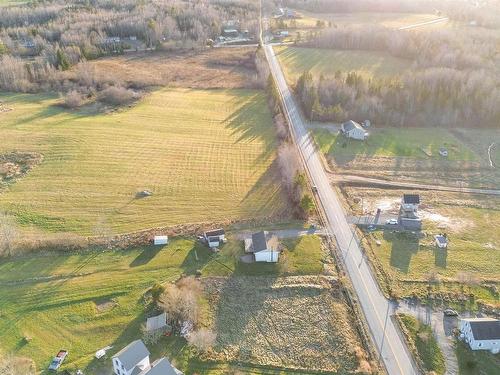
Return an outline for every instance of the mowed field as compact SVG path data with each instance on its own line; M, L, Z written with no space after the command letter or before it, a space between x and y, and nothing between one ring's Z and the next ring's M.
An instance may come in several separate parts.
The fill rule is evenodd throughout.
M353 355L354 345L358 344L341 295L331 296L328 283L320 282L324 258L319 237L309 236L284 241L285 252L277 265L237 263L243 241L235 240L230 234L229 241L221 249L224 254L214 255L206 246L189 238L174 238L169 245L162 247L145 247L111 251L98 251L74 254L47 253L0 261L0 350L33 359L39 370L44 370L55 353L64 346L70 353L64 367L75 370L79 368L93 375L108 374L111 364L108 358L98 361L94 359L95 351L108 345L114 346L111 355L133 340L141 337L141 326L150 312L146 296L148 289L156 282L164 283L176 280L181 274L192 275L199 270L203 278L227 285L239 285L241 294L236 287L231 293L237 293L239 299L228 298L229 289L218 289L217 304L202 303L202 320L207 324L211 324L220 336L217 356L207 361L200 360L195 352L188 347L185 340L178 337L165 338L157 345L150 347L154 359L164 354L186 373L226 374L236 358L220 360L220 353L230 348L229 335L244 328L241 324L231 328L212 320L238 318L224 313L240 305L243 297L255 302L264 296L267 304L252 304L246 312L266 316L284 303L280 290L287 293L286 301L295 306L295 311L303 316L311 313L309 308L330 311L336 320L316 317L326 327L336 327L329 334L293 336L297 343L305 343L309 340L319 345L342 342L342 350L327 359L325 366L341 366L336 361L344 356L349 359L349 364L343 362L342 366L356 366L356 359ZM254 358L246 358L240 368L252 374L289 373L286 368L297 366L300 357L289 357L289 362L278 363L271 361L256 362ZM252 344L253 335L249 335L245 346L247 350L261 351L262 347ZM289 319L286 327L275 327L277 333L294 325L294 320L283 312L283 317ZM283 263L291 263L286 270L282 268ZM253 289L253 284L259 284L259 292ZM310 320L308 329L314 326ZM351 337L350 346L345 345ZM221 301L219 293L224 291Z
M116 233L177 224L273 216L282 212L284 206L273 163L275 159L275 140L272 119L263 92L241 89L225 90L162 89L148 95L135 106L109 114L94 114L85 110L78 112L67 111L56 106L57 99L47 95L13 94L0 94L0 100L13 111L0 113L0 154L15 151L43 153L44 161L25 176L0 193L0 210L6 211L20 224L50 231L71 231L91 235L96 224L104 222ZM148 189L154 194L150 197L136 200L136 192Z
M335 50L286 46L275 47L276 53L283 68L288 81L293 84L295 83L297 78L305 71L310 71L315 77L319 77L322 73L325 76L333 76L337 71L346 72L355 71L367 78L375 77L386 77L403 73L411 68L412 62L408 60L394 57L385 52L368 51L346 50Z

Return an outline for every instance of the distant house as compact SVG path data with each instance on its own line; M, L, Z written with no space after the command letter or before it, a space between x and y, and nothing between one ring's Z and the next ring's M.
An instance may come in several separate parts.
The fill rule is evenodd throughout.
M237 38L240 34L238 30L234 28L224 28L222 31L222 36L232 38Z
M154 245L164 245L168 244L168 236L166 235L157 235L159 236L154 236L154 242L153 240Z
M277 236L270 234L266 231L260 231L252 235L251 239L245 239L245 252L253 254L254 258L256 262L270 262L274 263L278 262L280 253L279 246L279 242Z
M364 128L358 123L352 120L349 120L341 125L341 131L346 137L358 140L365 140L368 136L368 134Z
M217 229L209 231L208 231L204 233L204 237L207 242L208 246L212 248L219 247L221 243L225 242L225 233L224 229Z
M119 352L112 358L114 374L119 375L182 375L182 372L173 367L167 359L163 357L150 364L149 356L150 354L142 340L135 340Z
M441 234L435 236L435 242L437 247L440 248L447 248L448 244L448 240L446 236Z
M470 345L471 350L488 350L495 354L500 353L500 320L489 318L469 318L467 319L461 319L459 327L460 333L460 338Z
M142 341L143 340L135 340L128 345L112 357L112 359L114 374L119 375L135 375L140 373L144 370L150 368L149 357L150 353Z
M446 148L442 147L439 150L439 154L443 157L447 157L448 155L448 150Z

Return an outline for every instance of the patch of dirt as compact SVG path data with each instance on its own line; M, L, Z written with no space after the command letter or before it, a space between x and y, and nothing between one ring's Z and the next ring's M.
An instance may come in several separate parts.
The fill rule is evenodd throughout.
M203 280L213 315L212 329L217 333L217 341L215 349L207 354L205 359L215 361L233 361L285 368L325 371L333 373L354 373L360 365L359 352L361 344L350 316L350 311L344 300L336 278L324 276L296 276L283 278L263 277L211 278Z
M43 155L33 152L13 152L5 154L0 154L0 183L6 183L24 176L43 160Z
M115 301L111 300L99 300L101 301L96 301L94 302L98 313L103 313L111 310L116 306L119 304Z

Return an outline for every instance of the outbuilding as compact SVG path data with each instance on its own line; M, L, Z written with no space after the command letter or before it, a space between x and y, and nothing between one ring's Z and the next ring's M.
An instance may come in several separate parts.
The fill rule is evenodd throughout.
M440 234L435 236L436 247L441 248L446 249L448 245L448 238L444 235L443 235Z
M211 248L219 247L225 240L225 233L224 229L220 228L219 229L211 230L204 233L204 237L207 242L208 246Z
M168 236L166 235L157 235L159 236L154 236L154 245L164 245L168 244Z
M341 125L341 132L348 138L359 140L365 140L368 136L368 134L364 128L358 123L352 120L349 120Z
M464 340L469 345L472 350L488 350L497 355L500 351L500 320L491 318L467 318L465 319L461 319L459 328L460 332L460 338Z

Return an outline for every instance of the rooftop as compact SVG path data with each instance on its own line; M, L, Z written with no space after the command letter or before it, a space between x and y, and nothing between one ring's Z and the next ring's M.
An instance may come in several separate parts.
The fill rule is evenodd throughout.
M165 312L161 314L160 315L148 318L146 324L146 330L149 331L153 331L162 328L166 326L166 314Z
M176 371L176 370L171 364L165 357L159 359L152 363L150 368L146 369L139 373L139 375L176 375L180 373Z
M403 203L406 204L419 204L420 202L420 196L417 194L404 194L403 197Z
M350 120L342 124L343 126L344 131L349 131L356 128L364 131L363 127L358 123L352 120Z
M491 318L467 318L469 319L462 319L469 322L471 327L473 336L475 340L496 340L500 339L500 320L495 319Z
M216 229L205 232L205 236L207 237L212 236L217 236L224 235L225 233L224 229L220 228L218 229Z
M128 345L113 356L113 358L118 358L119 360L127 370L134 368L139 362L150 355L150 353L142 341L143 340L135 340Z

